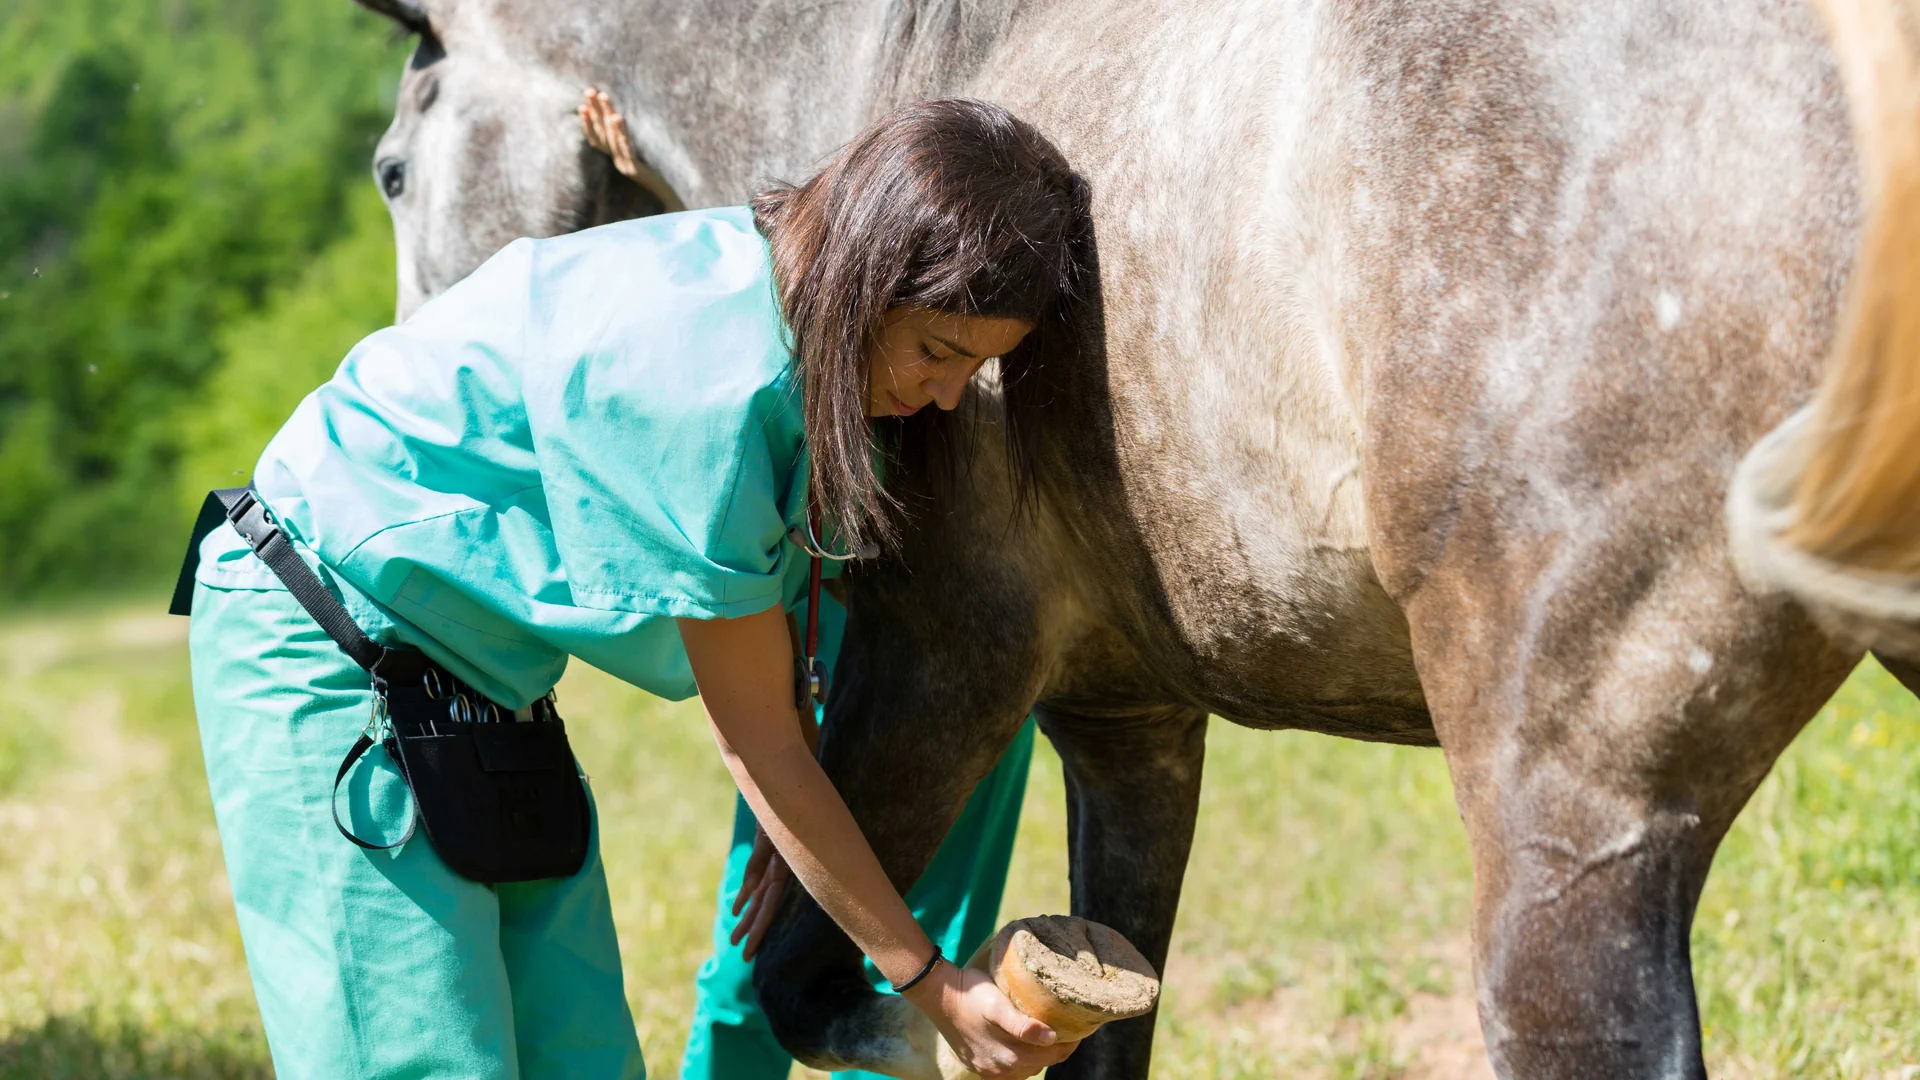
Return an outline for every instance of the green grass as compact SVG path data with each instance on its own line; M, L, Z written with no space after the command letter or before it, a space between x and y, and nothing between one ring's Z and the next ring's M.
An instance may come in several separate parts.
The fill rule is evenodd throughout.
M144 609L18 614L0 623L0 851L0 1079L263 1078L269 1075L211 821L186 679L182 621L150 614ZM1465 844L1439 755L1293 734L1262 734L1219 725L1212 731L1203 812L1170 968L1155 1074L1167 1078L1301 1077L1450 1078L1480 1075L1464 934L1470 891ZM1920 709L1871 664L1853 678L1776 769L1721 851L1693 936L1711 1062L1717 1076L1903 1079L1920 1074L1920 759ZM654 1075L672 1076L691 1006L690 976L702 955L732 797L695 706L663 704L580 667L560 691L582 759L595 777L629 990ZM1006 914L1065 910L1064 813L1056 760L1044 747L1036 760Z

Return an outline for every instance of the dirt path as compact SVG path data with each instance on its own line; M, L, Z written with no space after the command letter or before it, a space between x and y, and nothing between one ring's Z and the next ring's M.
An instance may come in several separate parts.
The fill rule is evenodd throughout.
M1495 1080L1487 1062L1473 998L1468 942L1463 938L1431 950L1444 961L1453 991L1447 994L1415 993L1408 999L1405 1011L1388 1025L1393 1065L1385 1075L1393 1080ZM1217 1030L1222 1040L1251 1032L1276 1061L1324 1060L1342 1039L1354 1036L1348 1021L1330 1031L1313 1023L1312 1018L1326 1012L1307 989L1288 987L1262 998L1197 1016L1189 1009L1181 1019ZM1167 967L1170 983L1199 993L1213 983L1219 964L1209 959L1176 954ZM1156 1062L1179 1069L1176 1063L1161 1060L1178 1050L1156 1039ZM796 1067L794 1080L825 1080L828 1074ZM1288 1077L1306 1080L1320 1073L1290 1069Z
M1288 1075L1302 1077L1345 1075L1351 1066L1314 1065L1346 1058L1362 1043L1384 1044L1384 1073L1366 1069L1363 1074L1401 1080L1494 1080L1485 1055L1473 997L1469 947L1465 938L1420 950L1445 969L1448 993L1414 992L1408 995L1404 1011L1386 1021L1374 1021L1370 1031L1356 1018L1327 1023L1326 986L1283 986L1265 996L1203 1011L1186 1008L1181 1019L1216 1033L1219 1040L1252 1040L1271 1060L1289 1063ZM1188 988L1188 994L1202 994L1219 979L1220 960L1177 954L1169 962L1167 975L1171 986ZM1156 1057L1166 1052L1157 1040Z

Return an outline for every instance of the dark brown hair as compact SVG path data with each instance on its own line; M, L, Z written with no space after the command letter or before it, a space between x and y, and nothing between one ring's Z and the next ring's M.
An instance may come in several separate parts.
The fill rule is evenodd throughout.
M866 414L870 363L888 310L921 306L951 314L1019 318L1035 325L1025 341L999 359L1007 444L1019 499L1031 493L1036 447L1036 409L1047 393L1046 367L1067 360L1077 347L1072 306L1088 283L1090 243L1086 187L1054 146L1032 127L998 106L970 100L934 100L906 105L883 117L835 153L818 175L800 185L776 184L752 200L756 225L769 242L779 301L801 371L812 489L828 519L848 545L896 540L895 501L878 482L875 449L943 456L934 466L953 466L952 420L936 407L900 422L891 446L880 446Z

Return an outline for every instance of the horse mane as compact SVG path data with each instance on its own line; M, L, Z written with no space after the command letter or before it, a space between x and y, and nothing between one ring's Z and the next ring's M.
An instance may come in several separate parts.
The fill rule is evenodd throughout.
M873 118L911 100L949 96L960 90L967 78L983 64L1021 9L1022 0L891 0L884 14L870 106Z
M1782 536L1789 544L1834 563L1906 577L1920 577L1920 0L1819 0L1850 102L1867 208L1859 252L1834 347L1800 451L1803 456L1789 507L1791 523Z

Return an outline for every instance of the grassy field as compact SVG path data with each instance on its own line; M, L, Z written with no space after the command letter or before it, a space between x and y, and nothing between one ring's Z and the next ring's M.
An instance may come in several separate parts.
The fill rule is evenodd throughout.
M261 1078L271 1074L253 1007L206 795L186 676L183 621L152 614L158 602L143 607L12 617L0 626L0 1079ZM1300 735L1257 734L1218 724L1212 733L1204 808L1168 978L1157 1077L1483 1078L1464 940L1470 886L1464 840L1439 755ZM1909 1080L1920 1075L1920 709L1871 664L1853 678L1778 767L1723 848L1693 933L1710 1057L1716 1076ZM690 1007L690 977L705 948L710 896L726 833L730 791L693 704L665 705L580 667L560 691L580 753L596 781L629 990L654 1075L672 1076ZM1063 799L1055 759L1043 748L1035 767L1006 914L1064 909Z

